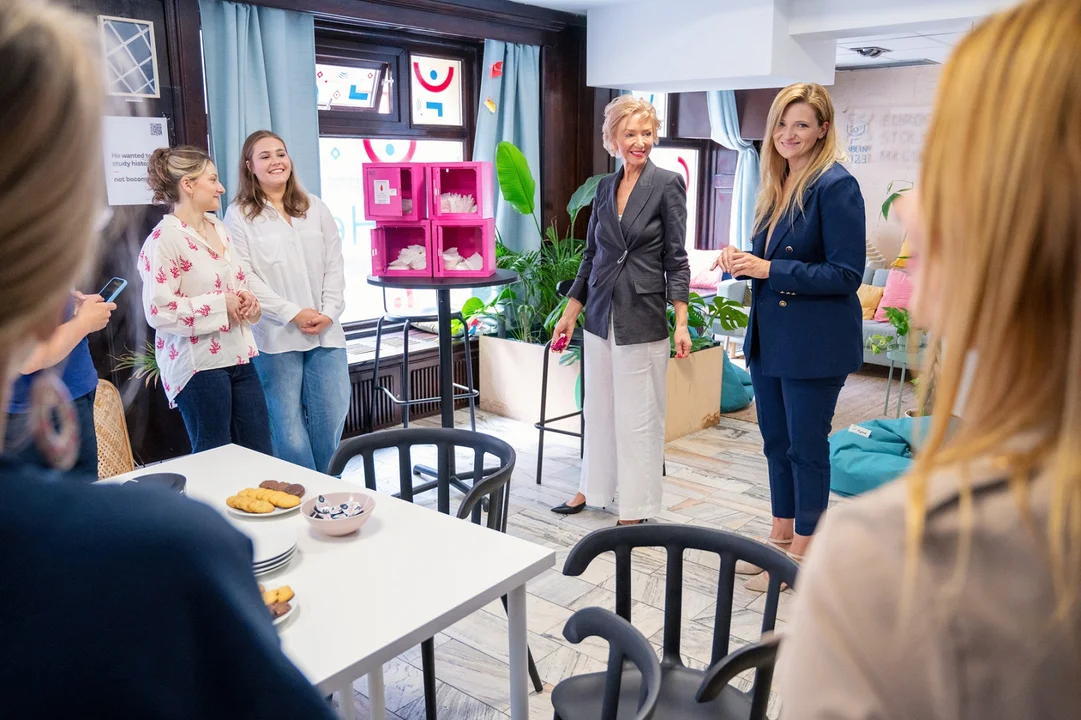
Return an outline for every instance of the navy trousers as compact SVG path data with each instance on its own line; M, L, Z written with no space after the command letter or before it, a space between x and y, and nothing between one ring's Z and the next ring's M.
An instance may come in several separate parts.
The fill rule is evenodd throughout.
M768 467L771 495L772 515L777 518L795 518L795 533L806 536L812 535L820 517L827 507L830 487L829 436L838 396L847 376L809 379L794 379L765 376L758 371L757 363L752 360L749 367Z

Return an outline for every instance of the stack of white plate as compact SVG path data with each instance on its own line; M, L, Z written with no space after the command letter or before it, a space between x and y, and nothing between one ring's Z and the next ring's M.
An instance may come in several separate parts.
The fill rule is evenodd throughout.
M289 563L295 554L297 546L297 533L296 529L278 528L253 528L249 535L253 543L253 571L256 576L266 574L279 569Z

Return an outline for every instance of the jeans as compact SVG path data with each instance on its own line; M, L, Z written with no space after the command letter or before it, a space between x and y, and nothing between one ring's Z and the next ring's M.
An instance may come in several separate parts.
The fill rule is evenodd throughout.
M98 451L93 411L96 394L96 389L88 394L72 401L76 414L79 437L79 453L75 464L66 475L93 482L98 479ZM13 413L8 415L5 436L5 453L31 463L47 468L51 467L49 463L40 453L34 440L31 436L30 423L30 413Z
M200 371L190 379L175 401L182 415L194 453L233 443L270 455L272 451L267 408L263 390L255 370L249 363L231 367Z
M351 395L346 349L318 347L307 351L293 351L273 354L262 353L253 360L266 394L274 452L277 458L320 472L326 472L342 437Z
M847 376L810 379L781 378L762 375L753 359L749 366L768 468L772 514L775 518L795 518L795 533L805 536L812 535L821 516L827 508L830 487L829 436L837 400Z

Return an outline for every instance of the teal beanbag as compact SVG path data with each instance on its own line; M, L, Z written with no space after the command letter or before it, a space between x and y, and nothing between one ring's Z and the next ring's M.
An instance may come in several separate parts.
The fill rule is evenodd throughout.
M750 375L747 371L733 364L726 354L722 354L723 359L721 409L722 414L738 411L749 406L753 398L753 392Z
M831 475L831 489L836 493L847 496L857 495L876 488L894 479L908 470L912 462L912 447L914 423L913 418L878 419L859 424L870 432L870 437L864 437L847 428L835 433L829 437Z

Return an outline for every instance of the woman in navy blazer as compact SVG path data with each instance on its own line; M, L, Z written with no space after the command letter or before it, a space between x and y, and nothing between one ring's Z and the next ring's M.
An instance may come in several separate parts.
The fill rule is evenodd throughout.
M773 524L768 541L799 561L807 550L817 522L827 506L830 482L828 437L837 400L847 375L862 366L862 311L857 295L865 262L865 207L857 181L837 162L841 155L834 127L834 109L826 89L816 84L796 84L781 91L773 102L767 122L770 138L762 148L762 184L756 204L754 244L750 253L726 247L715 263L735 277L752 278L752 303L744 350L752 378L770 481ZM748 575L762 572L753 565L744 564L736 570ZM765 584L765 576L750 580L749 587Z

